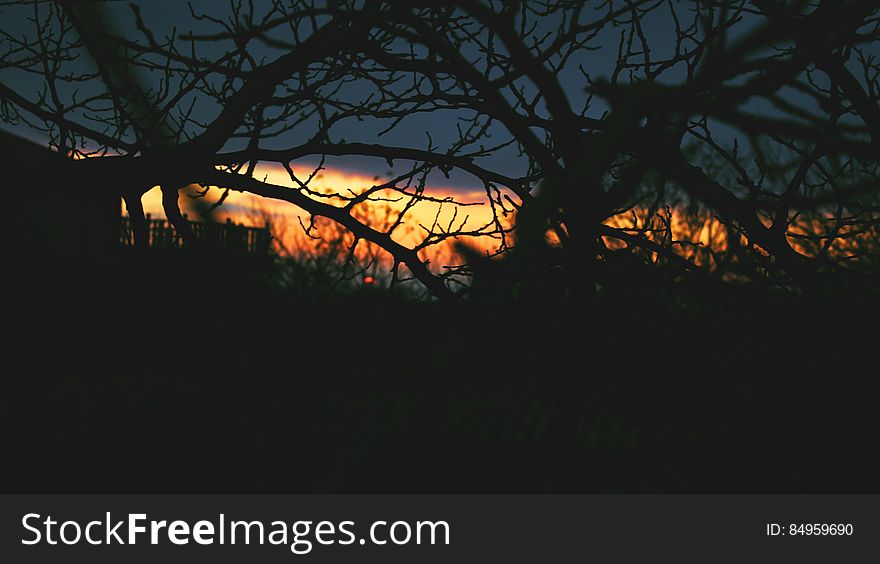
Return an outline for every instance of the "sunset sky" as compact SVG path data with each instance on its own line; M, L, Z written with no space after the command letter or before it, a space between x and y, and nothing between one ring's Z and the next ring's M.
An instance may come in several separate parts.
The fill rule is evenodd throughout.
M459 230L478 229L491 221L492 211L480 181L464 172L453 170L447 178L436 172L427 178L426 194L436 199L452 197L468 206L422 202L409 210L404 227L394 233L397 241L410 246L417 244L425 234L419 225L446 224L454 217ZM422 149L431 144L436 152L443 152L456 142L464 110L452 109L409 114L402 126L386 131L393 120L375 117L368 119L344 119L334 124L327 135L335 142L361 142ZM336 157L328 160L309 186L317 192L342 194L357 193L388 180L392 175L384 159L361 157ZM309 216L294 205L232 191L214 218L248 224L262 223L268 216L289 238ZM591 79L607 78L615 69L619 31L611 28L595 38L596 49L578 54L556 77L575 108L580 106L586 97L584 78L578 67L588 69ZM145 2L137 2L145 24L158 37L213 31L217 26L204 18L192 16L188 2ZM674 48L674 23L667 11L659 10L642 20L643 32L653 43L655 57L668 56ZM474 159L479 165L505 175L520 177L527 174L527 162L511 144L487 156ZM318 118L310 118L297 127L261 141L261 148L270 149L295 146L314 138ZM0 76L28 99L37 99L45 85L43 78L9 69L0 69ZM123 36L139 37L129 3L107 3L106 8L117 32ZM262 163L257 167L256 178L295 189L295 184L279 164ZM707 245L720 236L720 230L707 224L700 226L691 234L692 242ZM143 197L145 210L154 217L164 217L158 188L154 188ZM343 85L347 97L357 101L370 94L371 85L354 80ZM207 96L195 109L195 119L208 123L219 109ZM312 173L317 162L314 156L290 163L297 176L304 178ZM212 0L197 0L191 3L194 14L226 13ZM45 145L45 136L22 123L7 128L11 131ZM220 54L227 47L220 41L200 44L201 56ZM608 107L599 97L590 100L589 117L600 118ZM497 124L487 130L487 143L501 142L509 137ZM278 50L256 43L253 53L269 61L278 56ZM722 144L732 137L730 129L713 123L713 132ZM90 68L94 63L86 56L70 62L70 67L81 70ZM241 136L231 140L220 152L238 150L245 141ZM673 69L660 77L661 82L681 80L680 72ZM82 85L81 97L87 95L90 88L103 88L98 80ZM25 17L28 7L11 7L3 17L14 17L19 9ZM206 198L215 202L223 191L212 188ZM498 240L475 241L479 247L491 248ZM183 209L193 209L186 194L181 193ZM628 217L612 222L619 227L629 227ZM742 33L750 28L747 20L732 33ZM259 14L268 5L255 2ZM798 95L786 92L789 100L796 100ZM341 200L321 199L326 202L340 204ZM403 199L391 205L400 207L405 203ZM147 83L157 78L146 73Z
M455 199L442 204L431 201L418 202L407 214L403 226L394 232L394 238L405 245L417 245L426 234L418 225L429 227L435 222L446 224L455 217L455 225L465 230L478 229L492 221L492 209L487 203L485 191L475 187L470 189L460 186L439 183L426 187L425 194L435 199ZM231 191L225 201L215 212L214 219L222 222L228 218L237 223L248 225L261 225L268 218L277 229L276 233L285 239L280 242L289 250L302 241L300 220L307 224L309 215L292 204L273 200L246 193ZM318 192L344 194L349 190L359 193L388 179L369 175L350 170L325 165L324 170L318 172L309 184L310 189ZM281 165L261 162L256 168L255 177L273 184L294 188L295 184ZM142 197L145 211L154 218L165 218L159 188L155 187ZM190 187L181 192L180 202L183 209L192 211L190 194L195 194L195 189ZM305 179L314 172L314 167L293 165L292 169L299 179ZM393 210L399 210L407 199L402 194L393 193L388 195L398 201L390 204ZM217 202L223 191L213 186L204 198L211 202ZM482 248L492 248L492 240L471 242ZM385 201L365 204L376 209L384 208ZM342 205L341 200L327 200L327 202Z

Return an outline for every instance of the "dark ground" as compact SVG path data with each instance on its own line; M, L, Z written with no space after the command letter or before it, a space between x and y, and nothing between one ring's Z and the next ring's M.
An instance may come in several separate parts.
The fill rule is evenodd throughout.
M146 261L127 255L94 263L28 262L13 269L6 297L4 424L4 491L400 492L578 492L877 492L878 371L876 334L878 303L856 292L821 298L731 288L693 298L686 307L673 306L650 291L628 288L608 292L588 314L575 314L560 304L472 303L453 306L407 302L372 293L312 301L279 296L254 277L210 260L182 263L174 256Z

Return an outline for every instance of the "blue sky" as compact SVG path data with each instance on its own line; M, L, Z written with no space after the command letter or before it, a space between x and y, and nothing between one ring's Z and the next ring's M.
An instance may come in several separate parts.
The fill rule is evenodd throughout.
M410 115L397 128L380 137L379 132L386 128L390 121L375 119L362 121L348 120L338 123L331 131L333 139L424 148L429 135L441 152L456 138L458 119L464 115L458 109ZM214 32L219 28L207 21L199 21L191 16L189 4L195 12L224 19L231 13L227 1L195 0L190 3L174 0L136 2L146 25L158 40L171 34ZM574 108L582 108L585 98L585 82L579 68L586 69L593 78L607 77L613 70L620 30L612 28L595 39L596 50L581 53L571 59L558 77ZM644 31L655 46L654 56L663 56L664 47L671 50L674 25L666 10L644 20ZM505 174L520 175L525 173L525 161L511 147L483 160L483 164ZM132 38L141 36L134 26L134 17L128 2L109 2L108 11L117 33ZM359 158L336 158L328 159L329 165L369 174L383 175L388 172L388 165L382 160ZM31 99L35 100L42 85L39 78L3 70L0 74L0 79ZM272 148L301 143L310 137L314 130L313 123L277 139L267 141L265 147ZM25 6L17 8L6 8L6 13L0 15L8 22L15 18L28 25L25 19L31 14L31 7ZM196 115L206 121L220 109L203 98L198 101ZM443 184L472 187L474 180L465 173L457 173L450 180L442 179ZM370 87L361 84L347 86L346 95L355 100L367 96ZM589 112L592 117L600 117L606 108L601 99L594 99ZM270 60L279 53L255 43L253 52ZM220 53L229 45L218 42L206 47L202 54ZM506 138L506 132L497 127L490 131L493 142ZM23 128L12 128L17 132L39 141L41 135ZM258 17L268 3L254 0ZM71 68L87 68L92 64L84 58ZM587 11L586 20L601 17L601 12ZM89 91L89 85L79 85L81 96ZM674 70L668 77L675 79ZM550 29L553 23L548 21L546 25Z
M411 114L396 128L384 135L378 134L389 125L389 120L373 119L359 121L351 119L340 122L331 130L332 140L425 148L429 134L438 150L442 152L456 139L460 118L470 116L459 109ZM217 32L218 27L206 20L199 20L191 16L190 10L216 18L228 18L231 12L227 1L195 0L189 3L175 0L134 1L139 8L145 24L158 40L174 34ZM593 79L607 77L613 72L622 27L609 27L591 42L595 49L579 52L569 60L557 77L574 108L581 109L586 99L586 83L580 69L586 70ZM675 33L674 23L668 10L660 8L642 21L642 28L651 45L653 59L663 58L673 53ZM327 159L326 165L367 175L385 176L390 170L385 160L353 157L336 157ZM512 147L480 160L480 164L512 177L526 173L526 161ZM129 1L107 3L108 13L117 33L129 38L140 38ZM40 76L28 75L0 67L0 80L33 101L44 86ZM265 148L279 148L303 143L314 133L316 120L311 120L298 129L264 143ZM1 28L23 32L30 25L27 21L33 8L25 6L3 8ZM473 189L477 180L464 173L454 173L450 179L441 178L438 173L431 180L442 185ZM209 121L219 110L218 105L201 96L197 101L195 115L202 121ZM372 87L361 82L345 86L344 95L352 101L367 97ZM252 52L256 58L271 60L282 52L255 42ZM214 42L200 48L202 56L217 55L230 47L232 43ZM660 77L669 84L682 81L684 66L678 65ZM594 98L587 115L598 118L608 109L600 98ZM35 140L41 141L41 134L24 127L2 126ZM488 144L503 141L508 135L498 126L493 126ZM757 112L774 112L766 102L757 100L749 103L748 109ZM96 81L92 84L77 85L81 97L102 86ZM90 68L91 63L86 56L68 66L73 70ZM269 2L254 0L257 18L264 14ZM730 140L734 132L720 126L715 133L723 140ZM604 14L588 8L582 19L589 22ZM689 2L677 2L681 17L685 20ZM752 25L748 18L732 36L740 35ZM554 29L555 21L540 22L549 31ZM302 164L317 163L317 158L303 159ZM401 172L407 163L397 163L395 172ZM230 144L229 149L240 148ZM21 25L8 25L20 21ZM598 2L586 5L602 5Z

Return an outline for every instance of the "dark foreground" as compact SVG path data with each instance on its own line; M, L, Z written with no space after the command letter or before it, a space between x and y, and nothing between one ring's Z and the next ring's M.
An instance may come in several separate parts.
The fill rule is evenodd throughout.
M686 307L673 306L655 294L631 288L608 293L589 312L576 314L559 303L486 302L449 306L406 302L372 292L319 300L292 299L271 291L251 273L221 269L211 261L185 269L172 260L158 269L128 255L100 265L28 265L7 290L5 388L3 491L141 491L565 492L877 492L878 381L875 300L857 292L808 297L739 288L701 295Z

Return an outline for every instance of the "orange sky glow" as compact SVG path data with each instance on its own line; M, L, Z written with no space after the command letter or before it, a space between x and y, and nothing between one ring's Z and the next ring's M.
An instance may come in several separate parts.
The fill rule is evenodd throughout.
M400 243L413 248L427 236L425 229L437 225L447 229L451 226L460 231L491 231L485 227L492 222L493 215L485 190L477 187L472 190L428 185L423 193L433 199L450 201L420 201L408 210L401 225L393 231L392 237ZM314 252L321 242L305 235L302 225L309 225L309 213L292 204L242 192L230 191L224 202L213 214L214 221L231 220L236 223L259 227L269 222L279 250L291 254ZM341 194L350 196L384 183L388 179L325 166L308 184L310 190L323 194ZM384 230L394 222L409 198L398 192L388 190L377 193L382 199L369 201L356 207L354 215L377 230ZM296 190L296 185L282 165L261 163L256 166L254 178ZM451 239L425 249L421 254L433 264L433 270L458 261ZM155 187L142 197L145 212L153 218L164 218L159 187ZM501 241L496 236L462 237L471 246L491 252L497 249ZM325 239L336 237L342 231L325 220L317 222L315 234ZM192 196L196 194L196 187L188 187L181 191L180 206L193 219ZM313 168L292 166L293 173L302 181L314 172ZM224 191L213 186L205 196L206 202L215 203ZM346 202L337 198L319 198L323 202L341 206ZM513 216L501 217L506 229L512 224Z
M319 239L305 235L302 225L309 223L309 214L292 204L231 190L224 204L215 211L213 219L254 226L270 223L279 251L292 255L331 251L344 254L353 240L351 235L328 220L318 221L314 233ZM402 223L393 233L394 240L410 247L418 245L426 235L425 229L434 225L466 231L495 231L491 226L493 214L485 191L477 186L473 190L429 185L424 193L435 200L452 199L456 202L421 201L408 210ZM698 265L712 269L716 254L727 249L729 231L719 219L707 211L692 213L674 207L669 218L673 240L684 243L675 246L675 252ZM384 178L327 166L309 181L309 189L320 194L357 194L388 181ZM406 196L389 190L376 194L395 201L369 201L355 208L355 216L374 228L383 231L394 222L408 200ZM789 227L789 241L797 252L814 257L821 249L805 236L825 234L831 224L829 217L803 216ZM636 209L605 220L608 226L633 230L651 223L657 231L646 236L659 242L663 238L661 217L669 212L659 209L652 220L645 209ZM433 271L440 272L443 266L462 262L453 245L453 238L420 252ZM844 237L834 240L828 252L833 256L844 256L868 248L875 250L878 241L863 236ZM274 184L295 188L296 184L281 165L260 163L253 177ZM496 236L467 236L459 239L472 247L491 253L498 249L502 241ZM155 187L143 196L144 210L155 218L164 218L159 188ZM390 265L390 258L374 246L361 244L356 252L377 257L379 267ZM181 207L193 213L191 203L195 188L189 187L181 192ZM294 166L292 171L301 180L310 177L314 169ZM206 195L207 202L217 202L223 191L214 187ZM498 216L506 230L513 226L513 214ZM621 248L626 244L605 236L605 244L612 248ZM321 198L324 202L342 206L345 202L339 199ZM843 227L844 235L853 227Z

